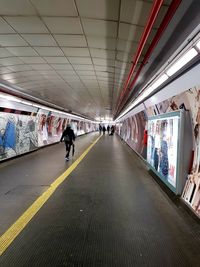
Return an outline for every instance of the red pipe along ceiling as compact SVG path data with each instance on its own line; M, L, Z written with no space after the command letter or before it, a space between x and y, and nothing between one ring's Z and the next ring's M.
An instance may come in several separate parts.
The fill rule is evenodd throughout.
M182 0L173 0L170 6L169 7L167 12L153 40L148 49L140 66L136 74L129 87L128 88L128 83L129 83L134 70L139 59L137 54L140 48L140 46L143 36L142 37L140 41L140 43L137 50L138 50L136 54L135 58L138 61L134 60L126 82L124 87L120 95L120 97L119 102L120 100L122 101L118 103L116 114L121 111L129 94L132 88L132 92L134 89L133 87L136 82L143 67L147 62L151 54L156 46L167 26L171 20ZM151 17L152 15L154 6L152 8L150 16ZM145 43L144 43L142 47L143 50L143 48L145 44ZM146 31L146 29L148 25L146 25L145 29ZM146 34L144 30L143 35ZM149 36L150 31L147 35ZM155 17L153 22L154 22L156 17ZM149 23L150 19L150 17L148 21ZM146 42L147 38L146 37L145 42ZM142 51L141 49L140 56ZM158 14L157 12L156 15Z
M163 1L164 0L155 0L152 6L152 8L148 18L147 23L144 30L139 43L137 49L135 56L133 58L132 63L133 61L132 66L129 72L128 77L125 83L124 87L121 92L119 100L117 105L117 109L118 109L120 102L123 98L125 93L126 93L127 87L130 81L132 75L134 71L142 52L142 51L152 29L154 23L156 19L162 5Z

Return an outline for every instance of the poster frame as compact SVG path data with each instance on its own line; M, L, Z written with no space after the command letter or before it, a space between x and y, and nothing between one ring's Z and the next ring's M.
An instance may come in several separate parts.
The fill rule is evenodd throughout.
M184 177L182 177L183 171L182 173L183 165L183 151L184 131L184 119L185 115L184 110L178 110L180 111L175 111L167 113L157 115L149 117L147 122L148 124L148 129L149 127L149 122L153 120L166 119L172 118L173 117L177 117L179 118L178 125L178 131L177 150L177 155L176 174L176 183L175 187L162 176L146 159L146 162L148 166L167 186L172 191L176 194L181 194L183 182ZM149 134L148 137L149 139Z

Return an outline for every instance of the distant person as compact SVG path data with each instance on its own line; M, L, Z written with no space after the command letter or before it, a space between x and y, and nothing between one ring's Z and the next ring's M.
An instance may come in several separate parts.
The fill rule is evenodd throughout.
M66 128L63 132L62 136L60 140L61 143L63 140L63 138L65 143L66 149L66 153L67 153L65 157L65 158L68 162L69 159L69 156L71 148L72 144L73 146L73 141L75 141L75 136L74 132L71 128L71 126L69 123Z
M113 135L115 131L115 128L113 124L111 127L111 131L110 135Z
M99 131L100 135L102 131L102 127L100 123L99 125Z
M102 131L103 129L103 134L105 134L106 129L104 125L103 127Z
M108 124L107 129L108 135L110 131L110 126Z

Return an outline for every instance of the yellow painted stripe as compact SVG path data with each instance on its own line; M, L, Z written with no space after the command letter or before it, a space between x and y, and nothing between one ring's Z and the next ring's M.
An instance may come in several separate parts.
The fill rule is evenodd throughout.
M61 175L57 178L43 194L26 210L10 228L0 237L0 256L2 255L9 246L20 233L26 226L45 203L47 201L57 188L70 174L84 158L95 144L97 143L101 136L100 136L92 143L76 161Z

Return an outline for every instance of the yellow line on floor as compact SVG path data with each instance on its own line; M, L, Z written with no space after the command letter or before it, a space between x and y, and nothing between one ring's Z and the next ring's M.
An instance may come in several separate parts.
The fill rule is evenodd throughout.
M25 211L17 220L0 238L0 257L14 240L26 226L31 220L34 216L41 208L46 202L54 192L57 188L70 174L84 158L95 144L97 143L101 136L100 136L92 143L76 161L61 175L57 178L43 194Z

